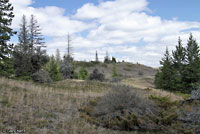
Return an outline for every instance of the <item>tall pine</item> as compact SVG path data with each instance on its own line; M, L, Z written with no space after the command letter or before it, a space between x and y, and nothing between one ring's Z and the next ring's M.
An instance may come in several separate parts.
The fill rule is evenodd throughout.
M183 79L184 75L183 72L185 65L185 56L186 56L185 52L185 48L183 47L182 40L181 41L180 36L178 40L178 45L176 46L176 50L174 51L172 51L173 61L173 68L172 72L173 70L172 84L173 82L172 86L173 84L172 88L173 90L180 91L184 90L185 86Z
M191 33L186 47L186 54L185 61L186 63L184 71L184 77L183 81L185 82L185 88L186 92L190 92L195 89L199 86L200 78L200 56L198 43L197 43L192 34Z
M13 7L9 2L9 0L0 0L0 75L9 76L12 72L12 61L11 57L12 55L13 45L8 43L9 40L10 42L11 35L12 37L15 33L10 27L12 23L13 17L14 19L13 11Z
M157 72L155 80L155 84L157 88L161 88L167 90L171 90L172 84L172 77L173 73L172 62L172 58L170 54L169 53L168 48L166 48L166 52L165 52L164 56L160 62L160 64L163 66L159 69L161 70Z
M31 57L30 42L30 36L28 26L27 20L25 15L23 15L22 20L20 25L20 29L18 35L18 39L19 43L15 46L14 51L14 66L17 78L18 77L29 77L31 74L32 70Z

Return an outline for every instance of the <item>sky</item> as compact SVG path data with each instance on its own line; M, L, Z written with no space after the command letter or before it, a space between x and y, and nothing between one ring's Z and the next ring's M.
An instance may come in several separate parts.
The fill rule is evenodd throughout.
M39 24L45 39L48 54L50 55L55 54L56 49L58 48L63 56L66 52L67 42L67 34L71 34L73 57L77 60L84 60L89 61L94 60L96 51L98 51L99 59L103 60L108 50L109 56L114 56L119 61L123 60L134 63L139 63L153 67L158 67L160 66L159 62L163 56L166 47L171 51L175 49L179 35L183 41L184 46L191 32L200 44L200 7L199 9L200 1L198 0L121 0L10 0L10 1L14 7L14 11L15 17L13 21L12 27L15 31L19 31L19 27L23 13L29 20L31 14L34 14ZM17 44L17 36L12 38L11 42Z

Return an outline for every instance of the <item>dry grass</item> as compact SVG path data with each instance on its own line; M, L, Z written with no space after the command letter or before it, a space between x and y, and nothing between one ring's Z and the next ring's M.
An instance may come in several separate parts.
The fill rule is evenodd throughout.
M83 81L67 80L52 84L48 85L40 84L33 84L35 83L0 78L0 130L5 130L9 129L14 130L17 128L25 130L27 134L136 134L139 132L126 132L110 130L99 127L86 122L87 121L79 117L79 113L78 109L86 102L90 101L92 99L103 95L113 87L112 84L106 83ZM164 91L158 91L154 89L150 90L150 91L138 89L147 94L159 94L163 96L169 95L172 99L177 100L181 99L179 97ZM132 84L130 80L128 82L123 80L123 83L134 86L138 86L133 82Z
M9 130L24 129L26 132L26 134L119 134L138 133L136 132L121 132L117 131L109 130L89 124L83 119L79 117L78 108L82 106L83 102L86 102L92 98L97 97L102 95L106 89L109 90L110 86L105 84L85 82L73 81L63 81L58 84L48 85L50 86L42 85L36 85L32 83L28 82L19 81L0 78L0 130ZM75 91L69 90L69 88L76 89Z
M126 79L121 82L126 85L127 85L140 89L147 91L148 91L148 95L155 95L163 97L166 96L171 97L169 98L173 101L179 100L183 100L184 99L180 96L179 96L167 91L156 89L155 88L153 83L154 79L155 78L150 76L148 77L138 78L134 78Z
M116 67L118 75L122 78L133 78L142 77L138 74L140 71L144 74L141 76L154 76L156 74L157 70L153 68L144 65L138 64L134 64L126 62L121 62L123 63L116 63ZM105 78L112 78L113 66L113 64L112 63L106 64L105 63L93 64L89 62L82 62L85 64L77 64L77 68L76 71L78 72L80 70L81 66L85 66L85 69L91 74L94 69L96 68L102 73L105 75Z

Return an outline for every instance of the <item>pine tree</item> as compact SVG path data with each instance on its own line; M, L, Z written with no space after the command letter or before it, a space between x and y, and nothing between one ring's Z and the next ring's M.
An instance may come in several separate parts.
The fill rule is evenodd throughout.
M116 78L114 77L118 77L116 66L115 62L113 65L112 76L112 77Z
M48 72L50 76L53 81L57 81L62 80L62 74L61 74L59 65L56 63L56 58L55 60L54 56L51 56L49 61L46 65L45 68Z
M174 84L173 84L174 86L172 88L177 91L182 91L184 88L185 87L183 79L184 75L183 72L185 65L184 66L185 62L185 49L182 44L182 39L181 41L180 36L178 40L178 45L176 46L176 50L174 51L172 51L173 61L173 69L174 73L172 79L174 80L172 80Z
M73 62L73 58L69 56L64 56L64 59L60 66L60 72L61 72L64 79L72 79L74 75L74 69Z
M15 46L14 57L14 67L16 71L16 75L20 77L29 77L34 73L40 70L41 67L49 61L47 54L46 56L46 51L41 49L41 47L45 46L42 44L45 42L41 42L41 33L37 31L39 31L39 27L36 22L37 22L33 16L32 14L31 18L30 25L27 24L26 16L23 15L22 20L22 22L20 26L20 30L18 36L19 43Z
M81 69L79 72L79 79L84 80L88 78L88 72L84 67L83 65Z
M34 52L34 47L35 49L45 47L44 42L45 44L44 39L42 36L41 30L39 25L38 24L37 20L34 15L31 15L30 23L29 27L30 31L30 47Z
M195 39L194 39L192 34L191 33L186 47L186 59L185 57L186 66L184 70L184 76L183 80L186 84L185 85L185 90L188 90L185 92L190 92L194 89L195 89L199 86L200 78L200 58L199 47Z
M166 52L165 52L164 56L160 62L160 63L162 66L159 72L157 72L155 80L155 83L157 88L161 88L167 90L172 90L172 77L173 73L172 62L172 58L170 54L169 53L168 48L166 48Z
M12 23L13 17L14 19L13 11L13 7L9 2L9 0L0 0L0 75L9 76L11 72L12 73L13 73L12 64L12 59L11 59L13 48L13 44L9 44L8 42L13 35L16 34L10 27Z
M17 76L19 77L24 76L22 77L27 77L31 75L32 66L31 62L31 58L30 49L29 44L30 46L30 39L28 26L27 22L26 17L24 14L22 18L22 23L20 25L20 30L18 36L19 44L15 46L14 51L14 66L16 73Z
M115 57L112 57L112 63L116 63L117 62Z

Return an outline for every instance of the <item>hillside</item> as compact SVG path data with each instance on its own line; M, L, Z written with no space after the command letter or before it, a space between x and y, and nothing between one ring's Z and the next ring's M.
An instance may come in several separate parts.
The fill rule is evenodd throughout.
M152 95L157 100L155 96L162 97L168 96L170 100L177 101L182 100L182 97L176 95L171 93L152 89L152 78L140 78L123 80L121 84L109 83L103 83L91 81L67 80L55 83L49 84L36 84L29 82L19 81L2 78L0 78L0 130L14 130L18 129L23 130L28 134L36 133L47 134L95 134L137 134L144 134L145 132L134 131L130 132L114 130L105 128L94 124L80 116L84 115L79 110L87 107L85 107L88 103L95 104L94 99L101 97L117 87L124 87L122 83L129 85L134 88L131 88L132 91L147 98ZM176 103L166 102L166 104L170 106L177 104ZM171 116L164 119L165 120L172 117ZM174 117L169 121L174 120ZM135 80L137 83L133 84ZM145 85L141 84L145 82ZM143 85L143 87L139 86ZM163 101L165 102L165 98Z
M127 78L136 78L140 77L155 76L157 69L140 64L136 64L125 62L119 62L121 63L116 63L116 69L118 74L122 79ZM76 65L76 70L77 72L80 68L80 67L84 66L89 73L90 73L95 69L93 68L97 68L100 72L104 73L106 78L110 78L112 77L113 65L112 63L107 64L105 63L99 63L97 64L93 62L86 62L80 61L75 63Z

